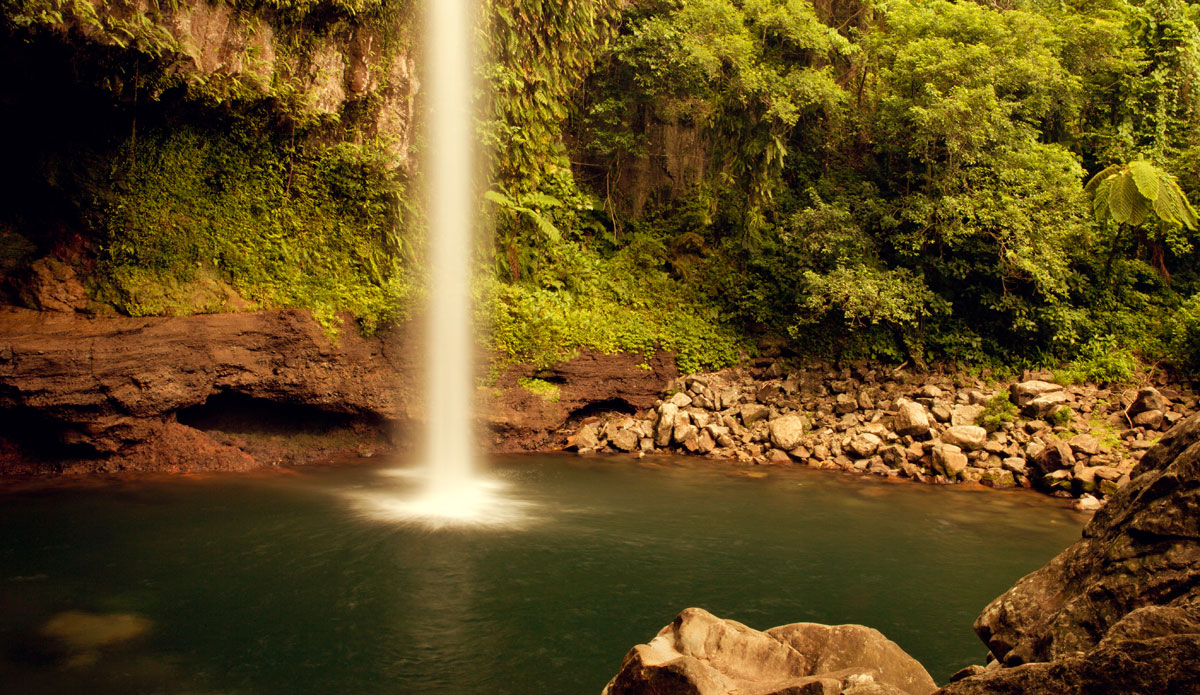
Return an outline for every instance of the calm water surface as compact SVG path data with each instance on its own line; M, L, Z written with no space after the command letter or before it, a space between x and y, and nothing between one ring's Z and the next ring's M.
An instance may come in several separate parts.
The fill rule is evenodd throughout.
M522 506L523 521L510 527L438 530L376 518L362 496L400 494L413 483L375 466L326 467L248 475L58 484L0 491L0 694L54 693L403 694L597 694L632 645L647 641L682 608L695 605L760 629L790 622L861 623L877 628L923 662L939 683L963 665L981 662L986 651L971 631L971 622L988 601L1078 537L1083 518L1051 501L1031 494L929 487L805 470L775 470L759 480L725 468L675 467L668 458L642 465L629 460L538 457L494 461L493 473ZM153 622L150 632L128 644L66 655L36 635L40 625L62 611L139 614Z

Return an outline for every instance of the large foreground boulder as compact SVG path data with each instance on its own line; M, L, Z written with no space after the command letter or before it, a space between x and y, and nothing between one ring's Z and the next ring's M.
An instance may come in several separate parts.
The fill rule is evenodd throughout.
M974 629L1004 666L955 683L938 692L948 695L999 693L1082 695L1170 693L1174 695L1200 693L1200 414L1179 423L1145 454L1128 485L1121 489L1085 528L1082 539L991 603L977 620Z
M796 623L761 632L734 621L721 619L702 609L686 608L648 644L635 646L627 655L618 674L605 686L605 695L926 695L936 689L936 684L921 665L878 631L859 625L828 626L810 623Z

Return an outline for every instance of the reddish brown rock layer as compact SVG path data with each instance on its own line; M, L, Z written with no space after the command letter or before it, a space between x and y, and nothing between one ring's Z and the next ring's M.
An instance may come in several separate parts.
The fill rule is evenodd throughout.
M423 417L413 384L419 358L406 329L395 336L364 337L348 326L332 341L306 311L289 310L179 317L133 318L0 308L0 472L48 472L102 470L237 470L278 460L266 448L241 445L236 437L214 436L177 422L178 412L207 403L213 396L241 396L268 409L272 404L296 406L376 425L373 432ZM497 434L492 445L506 451L552 447L560 440L554 433L574 414L597 402L618 403L634 409L649 406L668 379L676 375L672 358L660 353L645 370L633 356L586 353L536 375L559 387L556 400L537 395L519 386L518 378L535 375L531 369L515 365L502 374L494 387L480 390L488 421ZM40 461L31 460L30 447L54 449Z

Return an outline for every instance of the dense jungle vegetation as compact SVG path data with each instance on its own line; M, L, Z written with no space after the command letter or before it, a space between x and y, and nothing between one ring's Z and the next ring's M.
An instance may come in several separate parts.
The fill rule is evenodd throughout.
M638 0L488 0L478 29L488 57L478 69L490 95L479 138L494 154L484 208L492 228L480 243L479 308L494 346L512 358L548 363L582 346L644 352L658 346L677 351L683 369L722 366L763 342L808 354L1004 366L1071 363L1074 378L1122 379L1140 366L1167 363L1194 374L1200 367L1200 260L1193 200L1200 200L1200 7L1184 0L1015 0L984 3L937 0ZM90 288L95 300L134 314L222 309L224 304L197 302L197 285L227 285L256 306L306 306L332 322L337 311L351 311L368 331L395 315L420 285L418 183L407 168L395 166L353 115L375 108L367 98L336 118L305 115L302 85L277 77L268 84L188 80L167 69L174 46L150 25L125 31L130 49L99 51L88 99L115 101L118 115L141 93L142 121L131 134L125 117L83 145L75 132L48 159L38 144L16 148L32 169L53 172L51 193L9 180L0 234L11 239L44 220L22 209L22 201L51 198L99 240ZM294 34L293 51L304 53L307 35L346 22L376 22L394 46L413 41L395 17L412 11L404 2L248 3ZM6 44L40 47L49 28L82 6L69 0L3 0ZM36 242L7 243L6 259L36 256ZM45 134L45 114L32 110L28 131Z

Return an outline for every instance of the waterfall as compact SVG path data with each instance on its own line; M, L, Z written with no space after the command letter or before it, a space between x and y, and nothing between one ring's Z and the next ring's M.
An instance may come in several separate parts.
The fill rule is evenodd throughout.
M474 377L471 290L472 223L478 209L475 160L473 34L472 0L426 0L424 73L426 144L421 163L425 176L430 281L426 333L426 430L421 467L389 471L414 480L418 490L375 489L355 495L364 512L379 519L422 524L435 528L457 525L513 526L530 518L522 511L528 504L501 494L501 482L476 470L473 428Z
M473 159L475 138L472 103L473 83L470 0L426 0L426 43L424 88L427 94L427 145L422 164L426 173L430 283L426 353L426 384L427 422L425 451L429 494L447 498L471 484L474 474L474 440L472 435L473 347L470 290L471 227L476 208Z

